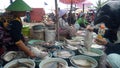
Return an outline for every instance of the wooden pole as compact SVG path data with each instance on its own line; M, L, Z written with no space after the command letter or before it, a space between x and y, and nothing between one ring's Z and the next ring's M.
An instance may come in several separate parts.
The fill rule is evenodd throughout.
M71 4L70 11L70 26L72 21L72 19L71 21L72 17L72 13L73 5L73 0L71 0Z
M59 25L58 18L59 20L58 15L58 5L57 0L55 0L55 7L56 19L56 27L57 37L57 41L59 41Z
M85 9L85 4L83 4L83 14Z

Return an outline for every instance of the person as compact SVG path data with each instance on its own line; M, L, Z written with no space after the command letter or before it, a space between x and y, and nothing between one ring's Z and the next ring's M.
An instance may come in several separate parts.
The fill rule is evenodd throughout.
M106 59L112 68L119 68L120 66L120 62L119 64L120 58L119 59L120 55L120 21L119 17L120 19L120 15L117 14L120 14L120 3L119 5L120 1L108 1L108 3L107 3L97 11L94 22L95 25L100 23L104 23L105 25L108 29L107 31L106 29L105 35L104 37L106 38L102 38L100 39L96 38L95 41L97 44L104 45L105 47L105 53L107 54L107 58ZM108 39L110 40L105 40ZM87 29L89 29L88 27Z
M59 12L59 21L58 19L59 25L59 31L60 35L66 35L68 37L65 37L70 39L72 36L75 36L76 30L74 27L74 25L71 25L71 27L68 23L67 16L67 10L61 9Z
M26 12L26 11L30 11L32 10L31 7L30 7L22 0L15 0L13 3L8 6L5 10L6 10L4 14L0 17L2 17L0 24L0 29L1 27L0 32L0 44L2 45L0 45L2 49L5 49L2 51L19 51L19 50L24 52L25 53L29 56L33 58L34 56L35 58L35 54L32 52L31 51L25 44L24 42L24 38L21 31L22 31L22 22L20 18L21 17L25 16Z
M80 25L81 28L86 28L86 27L88 23L86 19L85 18L85 14L84 13L80 13L80 17L75 21Z
M25 52L28 56L33 57L35 57L34 53L31 52L29 48L25 45L24 40L25 42L23 35L21 34L22 28L22 22L20 18L20 17L25 15L25 12L21 11L13 11L5 13L4 13L1 20L0 25L0 29L1 27L0 31L0 35L1 47L4 47L4 51L17 51L21 50Z
M76 19L75 14L76 13L70 13L69 11L68 16L68 24L70 25L74 25L76 20L75 17Z
M119 11L120 7L119 9L120 4L119 6L120 1L109 1L108 3L98 10L94 21L95 24L104 23L107 29L105 32L105 33L104 37L107 39L102 38L104 39L96 39L96 41L98 44L102 44L106 46L106 52L107 54L114 53L120 54L120 46L117 45L120 45L120 25L119 21L120 23L119 17L120 16L116 15L120 13ZM114 8L111 7L116 7L116 9ZM107 10L105 9L108 8ZM108 11L109 9L109 13Z
M2 31L3 29L1 26L3 26L1 19L2 21L2 17L0 15L0 17L0 57L4 52L5 51L3 45L2 47L2 43L1 43L3 39L2 38L3 34L2 36L1 34L5 32Z
M46 22L44 22L45 26L49 29L55 29L55 24L51 18L49 17L48 17Z

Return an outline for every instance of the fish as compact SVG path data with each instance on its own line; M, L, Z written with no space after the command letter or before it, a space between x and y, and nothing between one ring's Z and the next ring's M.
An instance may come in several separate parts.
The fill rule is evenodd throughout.
M86 55L93 56L100 56L100 55L94 52L90 51L84 51L85 56Z
M91 62L86 59L72 59L72 62L79 67L91 68L92 64Z
M57 51L57 56L63 58L68 58L73 55L68 51L59 51L58 53Z
M81 44L81 42L72 40L64 39L66 43L72 45L76 45L74 46Z
M51 61L53 62L49 62L45 64L44 64L42 68L66 68L65 64L61 62L55 61Z
M3 58L5 61L9 61L15 58L16 57L18 53L14 51L11 51L7 52L4 56L3 54Z
M18 62L14 64L9 67L10 68L29 68L33 67L33 64L32 64L28 62L22 62L18 63ZM25 65L27 66L24 66Z

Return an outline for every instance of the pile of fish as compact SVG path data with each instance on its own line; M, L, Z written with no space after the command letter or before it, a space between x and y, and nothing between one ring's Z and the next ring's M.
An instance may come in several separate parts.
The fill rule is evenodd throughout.
M60 51L56 53L58 54L55 56L59 57L64 58L68 58L73 55L68 51L62 50L64 51Z
M49 55L47 51L45 50L47 49L39 46L33 46L32 45L31 50L37 57L44 58Z

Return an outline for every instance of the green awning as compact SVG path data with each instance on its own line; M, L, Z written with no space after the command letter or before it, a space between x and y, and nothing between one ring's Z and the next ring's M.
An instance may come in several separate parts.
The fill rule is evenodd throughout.
M5 9L8 11L28 11L32 10L30 6L26 4L23 0L15 0L15 1Z

